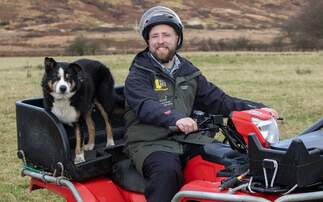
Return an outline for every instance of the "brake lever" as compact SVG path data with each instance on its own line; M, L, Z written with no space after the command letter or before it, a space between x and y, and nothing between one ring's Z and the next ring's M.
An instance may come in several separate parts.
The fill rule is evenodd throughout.
M186 134L181 131L180 130L177 126L170 126L168 127L171 132L176 133L180 133L180 132L184 134L185 135L184 139L189 135L200 131L203 129L198 129L197 131L193 131L189 133Z
M214 129L216 129L219 127L217 126L213 126L215 127L201 128L195 131L189 132L191 133L183 134L185 135L184 139L185 139L189 136L187 135L191 135L191 134L200 132L207 131ZM172 132L181 132L179 128L176 126L169 126L169 130Z
M180 132L180 129L176 126L170 126L168 127L171 132Z

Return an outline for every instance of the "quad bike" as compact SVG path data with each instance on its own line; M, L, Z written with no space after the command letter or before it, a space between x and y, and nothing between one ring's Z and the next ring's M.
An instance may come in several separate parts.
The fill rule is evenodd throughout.
M265 109L255 109L231 113L227 119L217 115L206 114L200 111L194 112L192 116L199 124L199 131L206 135L213 136L222 133L224 138L220 141L209 144L192 153L183 171L185 180L182 187L172 200L174 202L257 201L261 202L276 201L296 201L323 200L323 118L294 138L279 141L279 132L276 121ZM124 101L120 100L113 112L111 118L116 146L105 148L104 123L98 112L94 111L93 115L96 123L96 146L94 150L86 153L86 161L78 164L73 164L75 140L72 128L59 122L55 116L43 109L42 98L21 100L16 102L18 146L18 156L23 162L22 175L31 177L30 182L30 190L40 189L42 188L50 190L60 195L70 202L75 201L93 202L97 201L118 202L146 202L143 194L145 187L145 180L136 170L133 164L123 153L124 143L123 136L125 132L123 117L124 111ZM123 87L117 87L116 91L121 97L123 94ZM86 133L84 127L82 132Z

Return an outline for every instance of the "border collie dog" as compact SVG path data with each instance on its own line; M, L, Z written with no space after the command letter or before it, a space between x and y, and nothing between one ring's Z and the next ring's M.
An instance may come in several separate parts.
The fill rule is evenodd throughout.
M44 62L45 70L42 81L42 86L44 98L44 108L52 113L62 122L74 127L75 137L76 137L75 156L74 163L77 164L85 161L84 154L84 150L93 150L95 143L95 124L92 118L92 111L95 106L101 114L105 122L105 129L107 137L107 142L106 146L114 145L111 124L110 126L108 115L112 110L115 96L114 87L114 80L108 68L100 62L94 60L82 59L76 61L72 63L61 62L57 62L52 58L46 57ZM85 120L88 131L89 138L87 144L83 146L84 138L81 132L80 122Z

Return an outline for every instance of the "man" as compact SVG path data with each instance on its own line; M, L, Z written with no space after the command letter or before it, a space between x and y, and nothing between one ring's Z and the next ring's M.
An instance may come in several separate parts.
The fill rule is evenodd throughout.
M177 14L169 8L158 6L146 11L142 17L139 25L140 33L146 42L148 47L136 55L131 65L129 74L125 83L125 94L127 106L129 110L125 115L127 130L126 134L127 152L129 156L134 162L138 171L146 178L148 183L144 192L148 202L156 201L169 202L182 185L183 180L182 169L189 151L200 145L212 142L213 139L203 136L197 132L187 136L183 135L198 130L197 123L190 116L193 110L200 110L215 114L221 114L227 117L231 111L265 107L265 105L228 96L220 89L208 81L196 67L187 60L176 53L183 43L183 25ZM169 126L176 126L182 133L173 133L169 130Z

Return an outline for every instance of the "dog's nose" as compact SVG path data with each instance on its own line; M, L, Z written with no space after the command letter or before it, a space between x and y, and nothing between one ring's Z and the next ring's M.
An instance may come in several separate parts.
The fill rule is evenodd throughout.
M67 89L67 88L65 85L61 85L63 86L59 86L61 87L59 88L62 93L64 93Z

